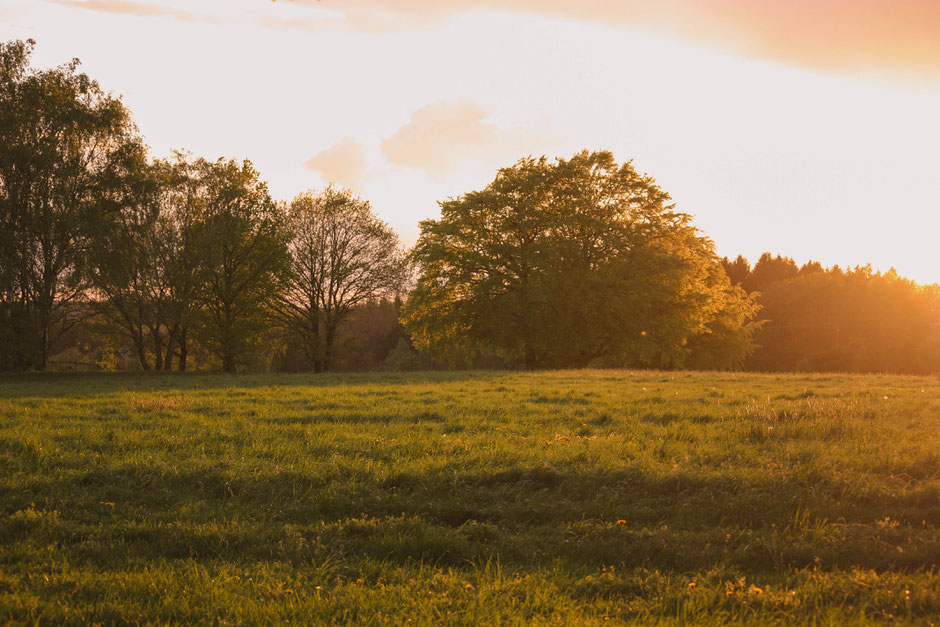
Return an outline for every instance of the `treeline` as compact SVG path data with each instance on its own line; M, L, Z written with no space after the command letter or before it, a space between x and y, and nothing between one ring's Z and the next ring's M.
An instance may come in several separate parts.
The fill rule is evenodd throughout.
M232 372L242 366L278 368L277 358L320 372L334 368L340 329L358 308L365 311L401 292L408 269L396 234L374 215L369 204L343 189L301 194L289 203L275 203L250 161L196 159L180 154L169 160L151 160L125 106L77 70L77 62L41 72L28 66L34 42L11 42L0 47L0 292L0 368L10 370L44 369L64 346L98 345L95 362L116 361L115 351L130 350L137 367L147 370L187 369L193 363Z
M71 366L169 371L194 369L308 371L477 367L501 368L616 367L923 372L940 370L938 286L920 287L892 273L878 274L865 267L847 271L765 255L752 268L746 259L720 260L712 243L651 179L606 152L581 152L568 159L527 158L501 170L487 187L441 203L441 218L422 222L420 239L410 253L402 250L396 233L376 216L368 202L341 188L303 192L287 203L275 201L250 161L208 160L179 153L168 159L151 159L126 107L77 69L77 62L42 71L29 67L34 42L0 43L0 370L26 370Z
M838 266L826 268L813 260L799 267L791 258L764 253L752 267L745 258L723 259L722 264L731 280L755 296L761 307L758 317L760 325L754 336L756 349L744 362L745 369L766 371L825 371L880 372L924 374L940 371L940 288L937 284L921 286L890 271L886 273L873 272L870 266L843 269Z

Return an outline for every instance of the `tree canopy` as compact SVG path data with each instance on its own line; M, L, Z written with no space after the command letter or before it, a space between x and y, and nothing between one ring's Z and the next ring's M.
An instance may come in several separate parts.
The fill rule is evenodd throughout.
M104 92L92 79L77 70L77 60L50 70L34 70L28 65L35 43L31 41L0 44L0 239L0 292L3 296L3 322L0 340L0 367L45 367L54 339L81 318L81 308L65 306L83 298L88 284L88 253L101 222L121 203L122 177L146 161L145 151L127 110L119 100Z
M266 186L251 163L220 159L215 162L199 162L205 182L205 203L207 239L205 269L204 339L209 350L219 357L224 371L233 372L257 344L271 320L275 299L283 286L288 263L287 244L289 233L284 215L270 197Z
M637 173L631 163L617 164L610 152L583 152L568 159L527 158L501 170L487 188L441 203L441 219L421 222L422 233L411 255L421 274L406 306L404 320L417 345L452 357L490 351L527 368L583 366L593 362L674 367L692 362L717 368L738 364L750 351L756 305L741 289L730 284L709 242L691 223L691 216L677 211L651 177Z

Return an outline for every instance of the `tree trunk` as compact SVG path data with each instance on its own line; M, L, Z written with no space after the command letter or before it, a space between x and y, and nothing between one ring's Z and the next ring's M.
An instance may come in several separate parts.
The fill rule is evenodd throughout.
M536 366L536 359L535 350L528 346L525 349L525 366L526 370L535 370Z
M180 331L178 340L179 348L178 371L182 372L186 370L187 364L188 349L186 328L185 327Z
M303 315L299 320L299 331L303 344L303 349L306 357L312 362L314 374L322 371L322 357L320 335L320 314L311 296L308 303L307 308Z
M163 370L163 360L162 337L158 328L150 330L151 332L154 344L154 351L155 357L154 370L159 371Z
M165 355L163 366L163 371L172 371L172 363L175 352L175 346L177 342L178 331L178 327L174 326L174 328L169 332L166 346Z
M48 324L43 321L41 331L41 340L40 359L39 370L46 370L48 361Z
M236 357L235 352L237 346L234 329L235 325L232 305L227 302L223 304L223 311L224 319L221 331L221 354L223 365L223 371L227 373L236 373Z
M150 370L150 365L147 360L145 347L142 340L139 341L135 339L136 348L137 348L139 362L142 369L146 371L146 370Z
M231 350L227 346L223 352L223 371L227 373L235 373L236 371L235 357Z
M323 344L320 339L319 322L315 332L313 341L310 347L310 352L309 356L313 364L313 368L315 375L324 371L323 349Z
M325 336L323 357L322 366L322 372L326 372L331 370L333 365L333 348L336 330L336 325L333 323L327 323L325 331Z

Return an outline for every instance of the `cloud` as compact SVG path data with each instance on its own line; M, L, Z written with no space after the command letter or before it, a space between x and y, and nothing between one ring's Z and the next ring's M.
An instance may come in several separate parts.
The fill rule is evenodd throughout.
M310 31L339 26L337 19L342 14L326 10L319 6L299 3L281 3L282 7L270 7L272 3L259 0L201 0L198 4L189 0L45 0L53 4L95 12L144 18L170 18L183 22L217 24L253 24L275 30L297 30ZM195 6L199 6L199 11L190 10Z
M423 107L412 115L410 121L381 143L381 150L386 159L393 164L423 170L434 179L440 179L464 163L478 161L514 160L535 150L537 146L544 145L549 139L548 133L534 130L506 131L487 121L489 114L485 108L471 101L464 100L456 102L440 102Z
M371 31L413 27L468 11L497 11L568 19L612 25L661 34L739 54L837 73L877 71L940 78L940 1L929 0L656 0L406 0L294 0L300 4L321 6L342 13L346 22L353 27Z
M442 0L293 0L287 1L247 0L209 3L198 13L189 9L196 3L182 3L166 0L46 0L56 4L101 12L147 17L166 17L192 22L256 24L271 29L313 31L346 27L369 32L382 32L424 26L465 12L492 11L566 19L610 25L660 34L749 57L754 57L835 73L878 73L936 79L940 78L940 0L656 0Z
M304 165L308 170L319 173L326 183L333 182L352 189L358 189L367 177L366 167L367 167L365 148L362 144L350 138L344 138L343 140L316 154L306 161Z
M195 22L228 23L233 20L224 16L215 16L193 12L153 3L137 2L130 0L50 0L52 3L67 7L83 9L98 12L133 16L138 17L164 17L186 22Z

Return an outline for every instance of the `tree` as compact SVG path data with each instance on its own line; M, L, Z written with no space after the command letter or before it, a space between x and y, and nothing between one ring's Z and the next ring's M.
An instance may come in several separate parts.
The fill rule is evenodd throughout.
M406 266L396 233L374 214L369 203L355 196L348 190L331 187L318 194L309 191L296 197L290 204L288 211L292 236L289 246L290 260L287 288L280 301L280 311L289 329L299 336L305 353L317 372L330 370L334 361L335 343L339 326L354 309L371 299L392 295L400 289L405 278Z
M207 346L221 361L224 372L235 372L239 364L247 362L251 351L271 321L273 305L282 287L288 263L287 244L289 237L284 215L270 198L267 188L250 162L240 163L221 159L215 162L199 161L197 165L202 182L204 198L206 248L205 253L205 290L203 332Z
M749 291L759 291L769 284L794 278L800 273L799 268L792 258L778 255L774 257L768 252L764 252L755 264L744 286Z
M825 271L825 270L821 263L813 260L808 260L804 265L800 267L799 272L799 276Z
M421 222L422 233L411 255L421 274L406 304L404 320L417 346L450 356L495 353L528 368L586 365L599 359L612 363L675 367L687 362L696 346L710 352L712 368L738 364L749 351L755 303L740 288L732 286L715 256L712 243L698 233L687 214L677 212L652 178L637 173L629 162L618 166L610 152L582 152L569 159L526 158L501 171L487 188L441 203L441 219ZM715 350L719 337L727 351Z
M151 337L159 332L162 323L161 270L158 265L160 207L159 202L159 180L156 169L143 162L136 169L136 178L127 177L128 186L124 200L119 209L111 214L96 235L96 244L90 252L90 275L93 301L99 314L134 346L141 367L146 370L151 369L148 353L148 345Z
M188 350L187 331L192 325L204 291L204 263L208 242L206 234L204 175L207 169L177 153L174 160L137 165L136 176L127 177L129 185L122 206L111 215L97 236L93 254L92 275L99 312L134 345L142 369L171 370L174 356L178 359L179 370L186 370Z
M3 367L46 367L53 341L87 313L88 307L80 303L88 283L87 256L97 229L118 203L122 177L140 163L144 150L126 108L86 75L77 72L78 60L51 70L36 71L28 67L34 41L0 44L0 175L0 278L3 301L0 342L16 348L2 352Z
M171 370L173 357L177 358L179 371L186 371L189 350L188 337L190 327L195 325L198 314L206 299L207 264L212 235L207 222L209 168L204 160L190 161L185 155L177 153L174 160L160 163L166 188L162 196L163 217L161 228L159 264L164 270L165 297L167 302L164 326L167 335L164 369Z
M733 285L742 285L747 282L751 271L749 261L742 255L738 255L733 262L726 257L721 260L722 265L729 279Z

